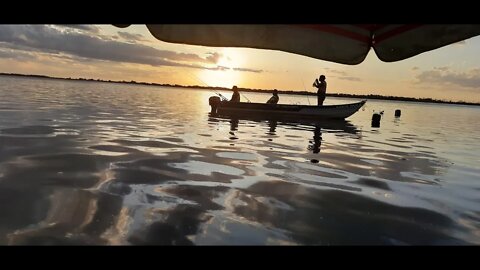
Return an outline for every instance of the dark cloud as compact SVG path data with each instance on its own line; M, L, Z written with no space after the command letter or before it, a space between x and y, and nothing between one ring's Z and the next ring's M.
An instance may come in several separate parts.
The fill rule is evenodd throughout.
M118 35L122 38L128 41L134 42L143 41L147 41L143 35L135 33L131 33L127 32L118 31Z
M203 58L196 54L186 53L178 53L173 51L161 50L146 45L125 43L109 39L100 39L98 37L76 32L63 32L53 27L38 25L17 25L13 26L5 25L0 27L0 41L4 47L9 47L32 51L56 54L69 54L79 57L100 60L145 64L155 66L179 66L197 68L202 68L201 66L177 62L181 62L213 63L211 53L207 58Z
M263 72L263 70L256 69L244 68L233 68L233 70L238 71L250 72L259 73Z
M220 70L223 71L230 70L230 67L222 66L218 66L212 69L216 70Z
M433 70L425 71L416 76L417 83L424 83L440 85L452 85L469 88L480 88L480 69L476 68L466 72L456 72L452 71L447 67L442 67L440 68L434 68Z

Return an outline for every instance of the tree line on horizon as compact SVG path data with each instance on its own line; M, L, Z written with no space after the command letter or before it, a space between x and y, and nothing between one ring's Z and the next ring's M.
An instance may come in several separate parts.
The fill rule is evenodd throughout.
M85 78L70 78L53 77L44 75L28 74L6 73L0 73L0 75L13 76L30 77L52 79L70 80L89 81L117 83L135 84L153 86L159 86L183 88L194 88L203 89L224 90L228 91L232 88L221 87L207 86L194 85L166 84L155 83L139 82L133 80L129 81L124 80L120 81ZM332 97L361 98L369 99L392 100L416 102L440 103L466 105L475 105L480 106L480 103L461 101L450 101L427 98L399 97L401 96L387 96L375 94L363 95L336 93L328 93L325 95ZM300 90L278 90L278 92L282 94L299 95L308 95L315 96L317 93ZM251 92L269 92L274 90L272 89L264 89L246 88L238 87L238 91Z

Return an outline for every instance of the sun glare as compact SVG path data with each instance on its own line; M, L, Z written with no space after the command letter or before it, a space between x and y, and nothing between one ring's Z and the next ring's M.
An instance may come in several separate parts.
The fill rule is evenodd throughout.
M241 77L240 72L229 70L205 70L198 73L198 77L206 84L208 84L203 86L221 87L225 87L230 88L234 85L238 85Z
M242 80L242 71L236 70L234 69L238 68L242 68L245 62L245 58L239 50L234 48L225 48L221 51L222 56L217 62L213 69L203 70L198 72L197 75L203 82L209 86L220 87L225 87L230 88L235 85L241 86Z

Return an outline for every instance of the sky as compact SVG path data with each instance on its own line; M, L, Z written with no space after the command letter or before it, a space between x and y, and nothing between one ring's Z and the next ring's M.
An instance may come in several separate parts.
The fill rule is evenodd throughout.
M152 36L145 25L132 25L126 28L119 28L112 25L0 25L0 72L44 75L57 77L86 78L190 85L230 87L234 85L243 88L290 90L317 92L311 84L321 74L326 74L329 93L362 94L372 94L421 98L428 98L457 101L480 102L480 36L475 37L409 58L401 61L389 63L380 61L372 50L364 61L357 65L345 65L280 51L245 48L226 48L199 46L162 42Z

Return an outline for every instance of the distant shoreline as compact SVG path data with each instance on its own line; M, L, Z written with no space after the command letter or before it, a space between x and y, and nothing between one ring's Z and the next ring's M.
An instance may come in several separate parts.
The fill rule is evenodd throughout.
M167 84L151 83L131 81L117 81L96 79L76 78L68 78L54 77L43 75L8 73L0 73L0 76L9 76L26 77L47 79L62 80L87 81L111 83L117 83L141 85L170 87L183 88L193 88L215 90L225 90L229 92L230 88L220 87L212 87L195 85L191 86L187 86L176 84ZM367 99L392 100L397 101L417 102L450 104L461 105L469 105L480 106L480 103L457 101L451 101L439 100L428 98L416 98L392 96L372 95L359 95L335 93L327 93L327 96L334 97L356 98ZM303 95L316 96L314 92L287 90L278 90L279 93L293 95ZM261 89L237 88L241 91L246 92L269 92L273 89Z

